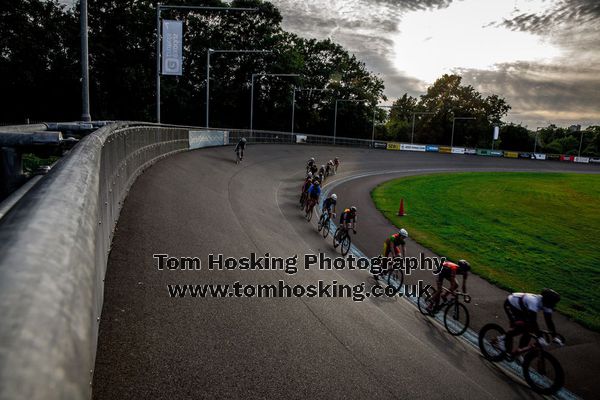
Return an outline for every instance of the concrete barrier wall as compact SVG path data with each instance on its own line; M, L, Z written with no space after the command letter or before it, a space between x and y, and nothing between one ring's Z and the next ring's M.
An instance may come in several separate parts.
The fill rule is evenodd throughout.
M86 137L0 221L0 399L84 399L90 396L99 320L103 299L103 283L107 259L114 228L124 199L130 186L143 169L160 158L188 148L188 130L184 128L149 126L121 123L102 128Z

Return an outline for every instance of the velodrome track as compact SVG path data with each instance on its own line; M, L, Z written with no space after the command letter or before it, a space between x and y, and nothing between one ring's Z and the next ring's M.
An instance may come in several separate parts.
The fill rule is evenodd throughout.
M179 154L162 160L139 177L127 197L116 230L108 266L93 389L95 399L162 398L355 398L492 399L537 398L523 382L482 359L470 345L447 334L441 327L420 315L416 308L403 299L367 299L359 303L347 298L211 298L169 298L168 284L243 283L275 283L282 278L289 284L314 284L319 280L356 284L374 282L364 271L337 271L301 270L292 276L281 271L158 271L153 255L159 252L178 257L197 256L205 263L209 252L239 258L254 253L286 257L322 251L334 258L331 238L324 240L296 207L306 160L313 155L318 162L338 156L342 162L340 173L326 183L331 186L353 176L367 175L336 186L340 207L356 204L359 208L358 234L352 241L368 256L379 254L383 239L394 229L375 209L368 196L371 186L394 177L443 170L529 170L599 172L596 166L467 156L288 145L249 145L245 161L236 167L231 147L205 149ZM469 281L475 304L470 307L474 329L489 321L477 317L496 311L504 325L501 309L502 292L483 282L478 286ZM567 372L567 386L592 399L599 366L590 358L592 368L584 368L565 353L558 354ZM559 318L557 325L581 353L593 355L598 352L600 341L597 334L571 335L563 329L564 318ZM415 243L409 243L408 254L421 250Z

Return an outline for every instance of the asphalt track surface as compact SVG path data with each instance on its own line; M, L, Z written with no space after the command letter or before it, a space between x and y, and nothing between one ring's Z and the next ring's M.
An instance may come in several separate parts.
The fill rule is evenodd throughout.
M374 185L394 177L447 170L560 171L599 172L596 166L467 156L292 145L250 145L243 163L236 166L231 147L205 149L178 154L160 161L138 178L125 201L114 237L105 283L105 292L93 386L94 399L303 398L494 399L538 398L521 379L484 360L470 345L449 335L403 298L368 298L361 302L346 298L169 298L168 284L231 284L237 280L245 284L268 284L283 280L290 285L336 281L345 284L375 283L365 271L303 270L303 254L321 252L335 258L330 236L325 240L316 232L315 221L307 223L297 206L305 162L312 155L319 161L339 156L342 161L340 172L326 183L338 194L340 207L356 204L359 208L358 234L352 240L367 256L377 255L392 227L373 206L368 193ZM599 335L584 330L558 316L557 325L569 340L569 345L556 353L567 373L567 386L587 398L597 397ZM296 274L274 271L208 270L205 264L209 253L245 258L252 252L284 257L299 255L299 270ZM480 280L470 282L472 326L476 329L495 315L505 325L501 306L505 293ZM153 254L159 253L177 257L199 257L204 265L202 271L158 270ZM409 255L423 249L411 242L406 249ZM345 178L367 175L341 184ZM414 274L409 281L422 278Z

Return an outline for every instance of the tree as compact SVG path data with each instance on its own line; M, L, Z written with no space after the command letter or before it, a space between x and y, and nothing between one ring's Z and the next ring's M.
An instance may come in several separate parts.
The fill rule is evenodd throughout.
M499 147L505 150L521 151L533 148L533 138L529 130L521 125L511 124L502 126L500 133L500 140Z
M433 114L423 116L420 129L415 132L415 141L422 143L450 144L451 139L453 120L455 123L454 145L486 147L491 146L493 126L501 124L502 117L511 109L504 99L496 95L484 97L471 86L461 84L462 78L458 75L449 75L445 74L434 82L414 105L405 107L405 111L397 116L392 115L391 120L406 118L407 114L413 110L424 112L432 112ZM476 118L473 120L466 120L458 119L454 121L454 117L463 117Z
M78 24L74 14L55 0L4 0L0 7L0 74L3 78L0 82L0 91L6 100L0 110L0 120L7 122L24 123L27 118L34 120L72 120L81 116L78 51L76 46L78 35Z

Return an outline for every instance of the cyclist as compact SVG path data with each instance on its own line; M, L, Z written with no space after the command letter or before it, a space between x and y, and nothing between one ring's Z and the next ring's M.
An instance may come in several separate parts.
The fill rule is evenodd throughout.
M340 163L338 157L335 157L333 161L334 163L334 173L337 173L337 169L338 169Z
M326 172L327 176L333 174L334 170L334 164L332 160L329 160L326 166Z
M354 205L349 208L346 208L343 212L340 217L340 227L347 230L352 229L356 235L355 227L357 214L357 209Z
M320 183L318 179L314 179L312 185L309 187L308 192L308 200L306 206L306 211L308 214L308 212L314 205L318 203L319 198L321 191Z
M310 172L314 175L312 176L316 176L319 168L318 167L316 164L317 163L312 162L314 163L310 166Z
M544 346L548 345L541 333L537 323L537 312L542 311L544 315L546 325L551 333L554 342L562 346L562 342L556 335L556 331L552 316L553 311L560 300L560 295L552 289L544 288L540 294L520 293L513 293L508 296L504 303L504 309L510 322L511 327L506 333L505 340L498 343L500 349L509 353L513 354L512 347L513 337L523 334L520 341L519 347L526 347L530 336L523 333L532 333L538 337L538 342Z
M321 166L318 171L318 173L320 180L323 180L324 175L325 177L325 172L326 170L325 165L321 165Z
M237 155L240 160L244 159L243 158L245 148L247 140L245 139L247 138L242 137L235 147L234 151Z
M308 191L312 183L312 173L309 172L302 186L301 196L300 200L300 204L303 206L306 199Z
M387 238L384 243L382 257L386 260L391 253L391 258L398 256L404 256L406 253L405 244L406 244L405 240L408 238L408 232L403 228L396 233ZM378 275L374 275L375 279L378 279L378 277L384 275L384 273L391 272L391 271L386 270L382 270Z
M323 202L322 212L323 216L326 212L330 214L335 215L336 210L337 198L337 194L333 194L329 197Z
M308 161L306 168L307 172L311 172L313 164L314 166L315 164L315 158L313 157L311 157Z
M429 306L430 309L439 305L440 297L446 302L448 292L442 293L443 282L445 278L451 283L450 288L450 293L454 294L459 285L456 279L457 274L463 276L462 283L462 292L467 293L466 281L471 267L469 262L465 260L459 260L457 264L446 260L442 265L442 269L438 274L436 283L437 285L437 289L433 297L432 302Z

